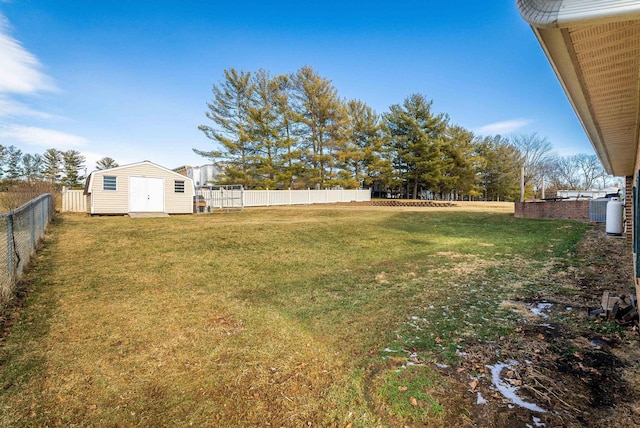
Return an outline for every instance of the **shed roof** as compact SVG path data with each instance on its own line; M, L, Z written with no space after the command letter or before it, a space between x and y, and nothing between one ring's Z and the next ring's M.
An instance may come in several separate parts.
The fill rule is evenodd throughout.
M598 156L607 172L619 176L633 175L637 152L640 124L640 3L636 0L516 0L522 16L531 26L581 122Z
M184 175L178 173L167 168L146 160L139 162L125 165L107 169L94 171L90 173L85 182L84 191L85 194L89 193L89 189L93 188L92 187L95 174L116 173L121 170L145 164L153 166L173 175L183 180L187 180L193 183L192 179Z

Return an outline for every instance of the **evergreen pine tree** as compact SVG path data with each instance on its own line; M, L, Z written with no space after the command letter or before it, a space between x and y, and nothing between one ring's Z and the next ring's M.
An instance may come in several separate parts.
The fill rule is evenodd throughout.
M113 159L110 157L104 157L96 161L96 166L97 170L103 170L117 167L119 166L117 162Z
M60 182L61 175L62 157L62 153L54 148L50 148L45 151L42 157L43 169L42 167L43 178L47 181L52 184L56 184Z
M224 71L225 80L212 88L213 98L207 105L206 117L212 121L214 125L202 125L198 127L207 137L217 143L218 150L208 151L193 150L198 154L212 159L221 158L224 162L224 180L230 184L241 184L246 187L251 188L254 184L254 172L253 167L250 163L254 150L249 134L249 122L248 117L250 105L254 90L250 72L238 71L232 68Z
M338 152L345 139L344 132L346 121L346 109L338 96L337 91L330 81L318 75L311 67L305 66L298 71L292 78L295 80L297 103L301 120L301 141L303 153L301 157L306 160L308 173L306 182L307 186L323 188L331 186L334 182L337 175L336 161Z
M413 94L406 98L402 105L394 105L390 107L390 111L384 115L388 136L394 150L394 166L407 187L405 197L418 198L418 188L424 188L431 191L438 191L444 173L451 165L451 160L446 157L443 149L445 134L449 118L444 114L434 115L431 111L432 101L428 101L422 94Z
M62 180L62 184L71 188L76 188L81 186L82 182L85 178L81 173L85 165L85 157L75 150L68 150L62 153L64 177Z
M11 180L17 179L23 176L22 157L22 151L12 145L7 148L6 153L5 173L7 178Z

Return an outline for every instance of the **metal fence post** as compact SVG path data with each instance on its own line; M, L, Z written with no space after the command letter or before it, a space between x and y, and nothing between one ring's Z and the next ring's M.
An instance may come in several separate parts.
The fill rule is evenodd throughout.
M42 201L41 208L41 231L39 232L43 233L47 223L47 219L46 214L47 210L46 209L48 206L49 197L47 197Z
M35 247L35 220L34 203L33 201L29 203L30 228L30 250L33 250Z

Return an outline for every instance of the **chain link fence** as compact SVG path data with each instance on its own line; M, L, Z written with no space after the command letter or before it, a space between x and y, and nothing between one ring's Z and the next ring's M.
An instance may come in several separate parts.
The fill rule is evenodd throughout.
M43 235L48 224L52 217L54 209L52 194L44 194L30 201L13 211L0 215L0 297L3 305L13 297L17 281L28 263L37 243Z

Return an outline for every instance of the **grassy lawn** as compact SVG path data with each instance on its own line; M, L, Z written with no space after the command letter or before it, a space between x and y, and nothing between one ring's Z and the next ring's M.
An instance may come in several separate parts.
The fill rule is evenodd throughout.
M552 261L570 259L572 248L589 226L574 222L515 219L507 210L404 210L340 207L248 209L240 213L148 219L108 217L61 216L51 228L43 250L25 279L31 293L0 353L0 426L398 426L402 424L461 425L469 421L474 397L439 370L442 366L453 367L467 347L497 340L515 329L514 312L500 306L503 300L522 293L543 274Z

